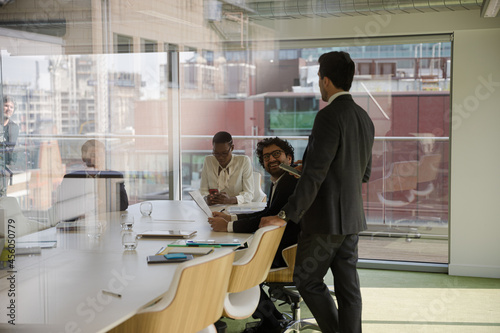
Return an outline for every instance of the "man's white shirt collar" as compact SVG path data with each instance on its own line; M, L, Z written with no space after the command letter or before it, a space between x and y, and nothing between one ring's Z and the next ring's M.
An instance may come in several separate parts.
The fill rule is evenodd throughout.
M333 100L342 95L346 95L351 94L347 91L342 91L340 92L339 92L331 96L328 101L328 104L330 104Z
M281 176L279 177L275 180L273 180L271 179L272 182L275 186L279 180L283 177L285 173L281 174L283 175L279 175Z

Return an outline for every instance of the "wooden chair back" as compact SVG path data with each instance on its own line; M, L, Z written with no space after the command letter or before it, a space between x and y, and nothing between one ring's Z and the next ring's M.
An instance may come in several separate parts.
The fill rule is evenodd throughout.
M228 292L235 293L249 289L262 283L266 278L270 269L273 259L278 247L286 226L279 227L271 226L258 229L255 234L247 251L240 259L234 262L231 274L229 285Z
M108 332L114 333L157 332L187 333L197 332L216 322L222 314L224 301L227 291L235 251L225 249L203 257L196 258L182 264L178 267L171 287L162 297L140 311L136 315Z
M271 269L267 277L265 282L271 283L272 282L289 283L293 283L293 275L295 264L296 255L297 249L297 244L292 245L282 250L282 255L287 265L286 267L279 268L275 269Z
M415 189L417 185L417 181L418 161L404 161L402 162L395 162L392 167L392 171L385 179L385 187L384 191L386 192L405 191Z
M441 160L441 155L437 154L432 154L430 155L426 155L422 157L419 163L418 168L418 182L420 183L432 181L436 179L438 174Z

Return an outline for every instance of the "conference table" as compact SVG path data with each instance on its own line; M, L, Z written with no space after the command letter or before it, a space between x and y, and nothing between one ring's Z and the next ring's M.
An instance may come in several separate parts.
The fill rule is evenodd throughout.
M105 332L131 317L141 308L157 299L168 290L178 263L154 264L147 264L147 256L156 254L161 248L179 240L163 238L140 238L136 250L124 251L121 242L122 232L119 218L123 212L113 212L85 218L91 227L98 221L99 229L87 228L82 230L61 232L54 227L18 238L18 243L40 245L47 244L56 246L42 249L40 254L15 256L15 267L0 279L0 331L16 330L30 332ZM194 201L151 201L154 206L151 216L142 216L138 204L130 206L127 211L135 220L133 231L139 233L150 230L177 230L198 231L192 240L214 240L218 242L228 243L237 240L243 244L252 234L213 232L207 222L207 216ZM250 210L263 209L263 203L248 206ZM111 291L122 296L107 295L103 290ZM16 325L8 324L13 319Z

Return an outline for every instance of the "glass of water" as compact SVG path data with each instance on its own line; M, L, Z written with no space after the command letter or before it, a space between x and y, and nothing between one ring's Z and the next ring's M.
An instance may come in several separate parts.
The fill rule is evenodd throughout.
M135 216L127 214L122 214L121 217L121 228L124 230L132 230L134 222L134 217Z
M103 230L103 224L102 222L98 220L90 219L87 223L86 227L87 231L88 237L95 239L99 239L101 237Z
M147 202L142 202L140 205L140 211L143 216L150 216L152 213L153 207L151 202L145 201Z
M122 233L122 243L123 249L127 251L130 250L135 250L137 247L139 238L140 238L135 232L131 231L127 231Z

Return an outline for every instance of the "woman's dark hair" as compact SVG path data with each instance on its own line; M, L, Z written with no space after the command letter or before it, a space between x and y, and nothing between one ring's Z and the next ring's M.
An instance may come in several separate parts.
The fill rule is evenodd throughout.
M224 131L220 131L215 134L212 141L212 144L229 143L227 144L232 145L233 141L232 142L232 137L230 133Z

